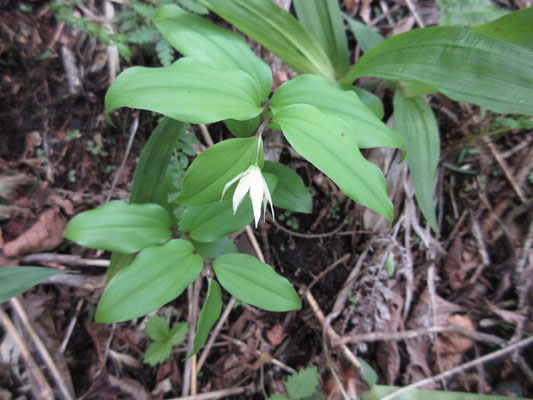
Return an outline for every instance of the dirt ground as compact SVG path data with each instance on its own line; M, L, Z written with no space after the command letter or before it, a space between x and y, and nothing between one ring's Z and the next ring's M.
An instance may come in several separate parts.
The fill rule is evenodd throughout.
M436 196L440 235L431 231L418 211L404 163L392 151L368 151L365 156L381 161L396 209L396 219L391 229L341 193L328 178L284 148L280 159L295 169L314 193L313 215L288 214L282 219L261 223L255 234L266 260L295 285L302 295L303 308L298 312L273 313L238 304L232 308L200 370L194 370L197 393L227 390L222 398L263 399L262 393L285 393L284 380L290 371L316 365L321 377L320 389L330 398L340 398L325 352L330 357L343 385L360 393L365 387L361 376L349 359L350 353L367 362L377 372L379 384L403 386L456 367L524 339L532 333L533 238L532 185L533 131L515 128L498 135L478 135L490 131L497 116L470 105L454 103L442 96L431 96L431 105L437 116L441 133L442 155L438 173ZM50 384L59 398L107 399L160 399L181 396L187 368L184 345L176 348L171 358L153 368L141 361L150 341L145 331L146 318L117 324L95 324L92 317L102 291L107 253L82 248L62 238L67 220L78 213L104 204L109 194L114 199L127 199L138 157L158 119L149 112L119 111L116 129L105 121L103 98L109 85L108 52L104 45L55 19L48 1L28 1L29 10L13 0L0 0L0 266L38 265L79 271L77 275L60 275L1 306L20 333L23 347L33 354L46 381L39 381L25 364L18 344L4 331L0 331L0 399L38 399ZM524 397L533 396L533 348L525 348L476 365L449 378L436 380L429 388ZM361 1L346 1L347 11L356 3L358 18L373 20L376 7L387 5L404 12L405 18L392 24L382 17L376 24L386 36L413 28L415 21L403 1ZM158 311L172 322L188 320L187 293ZM157 57L138 48L131 64L157 65ZM435 21L436 6L431 1L417 2L427 22ZM385 102L387 118L391 115L391 92L382 84L375 92ZM253 252L249 237L243 231L234 237L241 250ZM208 126L214 141L228 135L220 123ZM132 123L140 121L130 152L125 153ZM85 4L96 15L102 15L102 2ZM324 349L322 339L327 322L332 328ZM35 339L40 339L52 357L48 361ZM506 1L501 4L514 10L522 4ZM288 73L283 66L275 75L281 79ZM121 58L121 69L130 65ZM192 128L202 143L200 131ZM226 292L224 305L231 299Z

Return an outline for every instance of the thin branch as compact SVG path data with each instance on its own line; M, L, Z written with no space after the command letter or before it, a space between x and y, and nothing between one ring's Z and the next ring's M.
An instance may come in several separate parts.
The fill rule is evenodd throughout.
M24 361L27 370L37 387L38 393L34 393L36 398L50 400L54 400L54 393L52 388L46 379L21 337L7 314L0 307L0 322L5 328L8 335L12 338L20 353Z
M438 375L424 379L410 385L404 387L382 398L381 400L390 400L402 394L412 390L418 388L428 385L433 384L442 379L448 378L457 374L463 372L480 364L495 360L523 347L533 344L533 336L532 336L507 347L486 355L475 359L471 361L448 370Z
M475 331L454 325L448 326L437 326L426 328L422 328L398 332L375 332L345 335L336 340L332 340L332 344L335 346L342 344L366 342L385 341L398 341L410 339L421 336L429 335L437 333L457 333L477 341L488 343L500 346L504 346L507 342L503 339L497 336Z
M213 400L225 398L231 396L253 391L253 384L245 387L238 387L220 390L205 393L183 397L175 398L170 400Z
M73 394L70 393L68 387L48 350L36 332L31 325L28 316L19 300L16 297L9 300L10 303L14 311L20 319L27 332L34 343L39 354L48 368L52 377L54 380L59 390L60 397L67 400L74 399Z
M124 155L121 163L115 174L110 188L105 198L104 203L108 203L111 198L116 185L121 174L124 168L128 158L139 124L139 114L137 113L130 127L129 136Z

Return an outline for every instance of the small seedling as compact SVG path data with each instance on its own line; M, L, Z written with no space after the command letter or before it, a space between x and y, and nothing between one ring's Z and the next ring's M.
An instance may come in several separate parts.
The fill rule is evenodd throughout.
M313 367L308 367L300 371L294 373L286 379L286 386L288 397L278 394L269 397L269 400L296 400L300 399L315 400L324 399L324 395L318 389L320 377L316 367L312 366Z
M181 343L186 339L188 330L187 324L183 322L174 325L171 330L168 323L164 317L156 315L149 318L146 324L146 332L152 341L144 354L144 362L154 366L159 363L161 363L171 356L173 347Z

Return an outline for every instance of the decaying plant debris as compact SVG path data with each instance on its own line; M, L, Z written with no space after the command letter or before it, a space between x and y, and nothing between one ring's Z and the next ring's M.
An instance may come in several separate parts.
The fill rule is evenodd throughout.
M105 203L110 198L127 199L137 158L156 122L147 112L123 112L118 129L106 123L102 101L117 60L104 45L54 19L48 2L28 2L32 11L23 11L15 1L3 0L0 25L0 265L38 265L78 271L77 275L61 275L2 306L0 397L5 398L169 398L262 398L262 384L268 393L283 393L285 375L314 364L321 375L321 390L335 399L336 385L324 351L329 355L342 383L355 394L363 390L360 358L377 371L380 383L401 386L437 376L424 387L525 397L533 396L532 352L528 338L533 329L532 317L533 253L532 185L533 133L524 128L493 136L476 135L488 131L497 116L435 95L430 98L441 130L442 157L438 173L437 204L440 236L431 231L419 214L400 154L366 154L381 161L398 215L391 227L351 201L324 175L285 149L278 152L316 193L313 215L292 214L261 224L256 232L247 229L234 237L240 247L272 264L297 286L305 306L301 311L278 315L235 303L235 298L224 298L225 310L211 340L195 360L184 361L185 347L180 348L168 361L153 368L141 362L149 342L145 330L146 318L111 326L93 323L94 307L101 292L106 253L85 250L60 240L67 217ZM434 22L437 10L433 2L344 1L346 10L387 35ZM186 321L199 312L197 303L206 293L199 285L158 312L172 321ZM193 133L207 146L228 134L220 123ZM103 22L110 2L86 2L83 17ZM135 62L154 66L157 59L139 49ZM294 72L277 65L276 77L281 81ZM375 92L390 104L391 94L383 84ZM496 355L462 370L465 363L499 351ZM518 0L503 5L513 9L532 5ZM454 375L438 377L450 369ZM397 24L393 16L404 16Z

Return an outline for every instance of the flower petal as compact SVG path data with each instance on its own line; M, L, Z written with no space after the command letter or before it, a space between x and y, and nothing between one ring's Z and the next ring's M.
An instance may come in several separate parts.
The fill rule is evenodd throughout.
M250 195L254 214L255 224L256 228L260 218L261 210L261 205L263 198L264 188L265 182L262 176L261 170L256 166L250 175L253 175L252 182L250 189Z
M245 171L243 172L242 172L228 182L225 186L222 193L220 201L222 201L223 198L226 192L229 188L234 183L242 177L246 171Z
M248 169L245 172L235 190L233 197L233 209L235 214L238 208L245 196L248 191L249 191L251 183L251 174Z

